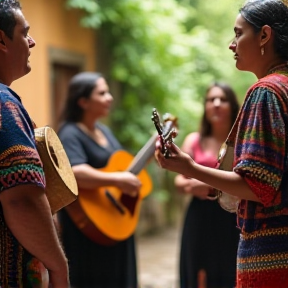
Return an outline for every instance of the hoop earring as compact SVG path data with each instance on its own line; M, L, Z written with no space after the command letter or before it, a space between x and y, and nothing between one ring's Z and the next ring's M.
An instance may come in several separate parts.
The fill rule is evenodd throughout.
M265 54L265 50L264 47L261 47L261 55L263 56Z

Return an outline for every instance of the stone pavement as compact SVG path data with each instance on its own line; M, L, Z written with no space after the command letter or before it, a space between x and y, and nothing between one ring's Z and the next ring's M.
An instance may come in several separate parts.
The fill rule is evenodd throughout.
M138 236L136 241L137 245L138 276L140 288L178 288L178 266L179 242L180 232L179 228L168 228L152 235Z

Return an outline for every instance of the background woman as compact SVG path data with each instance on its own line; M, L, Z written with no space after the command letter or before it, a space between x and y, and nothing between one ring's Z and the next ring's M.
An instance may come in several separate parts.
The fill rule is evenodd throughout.
M236 256L239 237L239 232L236 226L236 215L223 210L217 202L207 200L207 197L212 188L206 184L195 179L189 179L180 174L175 177L175 184L179 192L192 195L193 197L189 204L186 215L182 235L180 261L180 286L183 288L196 288L203 284L202 288L206 287L223 288L230 288L235 287L236 277ZM231 87L224 83L214 83L208 87L204 101L204 113L202 119L200 132L193 132L186 136L182 146L182 151L187 153L198 163L202 165L214 168L216 167L218 152L222 144L225 140L237 116L239 105L235 94Z
M236 122L235 130L228 139L228 143L234 146L233 172L209 168L195 162L188 154L184 153L174 144L169 147L172 155L168 160L162 156L158 141L157 145L156 156L160 165L165 168L174 171L191 178L195 178L239 199L237 214L238 225L241 231L237 255L237 288L288 288L288 282L288 175L288 75L288 12L287 1L273 0L253 0L247 2L240 10L234 25L235 38L229 47L233 52L237 69L245 71L249 71L255 74L258 80L248 91ZM221 202L224 196L218 193Z
M121 148L120 144L115 138L107 126L99 123L98 119L108 116L113 99L106 81L99 73L83 72L74 76L70 82L64 114L65 122L59 131L59 135L69 159L81 194L81 189L94 190L102 186L115 186L131 196L136 196L139 191L141 184L136 176L129 172L103 172L96 169L105 167L112 153ZM133 236L112 246L103 246L92 241L81 233L65 211L61 211L60 218L64 248L69 261L71 286L75 288L137 288L137 280L136 261Z

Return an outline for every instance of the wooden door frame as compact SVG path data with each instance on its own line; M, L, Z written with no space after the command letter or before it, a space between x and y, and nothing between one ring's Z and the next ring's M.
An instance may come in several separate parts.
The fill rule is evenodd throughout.
M48 48L49 70L50 95L49 100L49 112L50 110L49 116L50 120L49 123L53 123L53 119L55 118L54 109L53 109L55 105L54 100L53 93L54 93L53 89L54 77L54 70L53 68L55 64L58 64L68 66L78 67L79 71L83 71L85 69L86 65L86 58L84 54L77 53L66 50L53 47Z

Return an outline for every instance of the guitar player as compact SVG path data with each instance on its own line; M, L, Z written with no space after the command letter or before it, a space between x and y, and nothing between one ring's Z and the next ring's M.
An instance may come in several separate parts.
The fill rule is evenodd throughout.
M77 181L80 196L84 193L88 193L103 186L115 186L131 197L137 197L142 183L135 175L129 172L104 172L99 169L106 166L111 155L122 147L121 146L108 127L97 121L102 118L108 116L113 100L112 96L109 92L109 87L101 74L92 72L81 72L73 77L69 83L67 99L63 114L63 121L58 134L67 154ZM67 211L60 211L59 217L62 233L62 239L65 252L69 262L70 272L70 280L72 288L137 288L137 273L134 236L130 237L113 245L103 245L92 240L83 233L76 224L72 214L68 206Z

